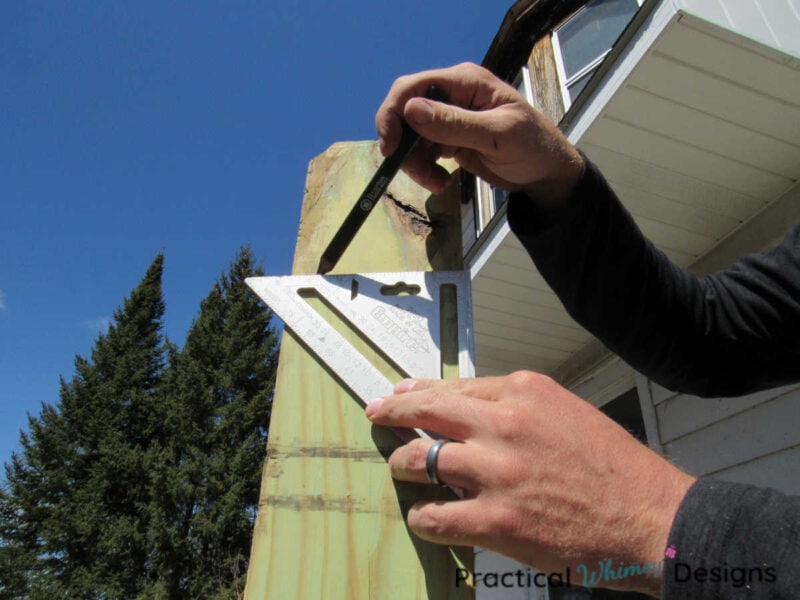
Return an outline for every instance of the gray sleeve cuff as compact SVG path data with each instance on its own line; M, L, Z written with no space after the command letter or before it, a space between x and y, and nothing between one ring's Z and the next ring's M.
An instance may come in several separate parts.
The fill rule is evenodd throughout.
M797 598L800 587L800 498L787 496L774 490L702 477L690 488L674 520L665 555L662 599L681 600L715 598L782 599Z

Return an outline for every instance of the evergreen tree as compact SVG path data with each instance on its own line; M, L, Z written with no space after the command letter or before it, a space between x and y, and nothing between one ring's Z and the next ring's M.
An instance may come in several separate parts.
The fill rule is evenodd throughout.
M243 589L256 506L275 376L277 340L269 312L244 284L245 277L262 274L249 248L243 248L203 302L181 351L161 336L164 305L161 289L163 257L158 255L141 282L115 313L110 329L97 339L89 360L76 356L74 377L61 383L60 400L56 406L44 404L39 417L29 417L29 431L21 435L21 449L6 466L6 483L0 490L0 598L237 598Z
M153 555L158 557L158 578L149 594L175 598L235 598L243 588L258 496L275 375L277 337L271 325L271 314L244 283L246 277L263 274L249 248L243 248L203 301L198 316L192 324L182 352L173 354L166 382L169 401L163 404L160 422L169 435L161 436L167 443L158 450L154 468L151 542Z
M43 405L40 417L29 417L29 433L21 435L22 454L15 454L6 466L6 491L2 494L1 531L3 552L22 555L27 565L24 582L19 581L20 570L13 573L0 572L0 591L13 597L58 598L134 597L146 580L147 567L146 526L140 510L149 503L145 451L152 435L149 420L158 401L165 349L160 331L164 309L161 287L163 256L158 255L137 287L115 313L112 326L96 340L90 361L78 356L75 363L76 373L71 382L62 381L58 406Z

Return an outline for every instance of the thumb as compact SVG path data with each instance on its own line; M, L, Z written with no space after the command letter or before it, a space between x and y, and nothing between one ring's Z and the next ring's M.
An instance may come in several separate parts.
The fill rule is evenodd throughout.
M495 147L496 132L494 130L497 124L490 111L470 111L456 106L418 97L409 100L404 107L404 118L422 137L440 145L472 149L482 153L490 153Z

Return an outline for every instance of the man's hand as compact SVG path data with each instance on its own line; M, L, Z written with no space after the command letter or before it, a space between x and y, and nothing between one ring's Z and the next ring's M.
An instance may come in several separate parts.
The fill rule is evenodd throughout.
M395 151L401 139L401 120L405 120L429 143L420 145L402 167L413 179L435 193L440 193L449 184L449 173L435 162L441 156L454 158L463 168L490 183L510 191L523 189L532 198L545 204L556 203L569 196L582 172L583 159L554 124L530 106L514 88L498 79L487 70L472 64L462 64L448 69L427 71L397 79L376 115L376 125L381 150L385 157ZM437 84L447 94L448 103L439 103L422 97L431 84Z
M684 495L694 480L639 442L612 420L544 375L521 371L507 376L457 380L404 380L395 387L395 395L371 402L366 414L373 423L393 427L421 427L459 443L444 444L438 456L438 479L464 491L464 499L450 502L419 502L408 513L408 526L421 537L436 543L479 546L500 552L545 572L562 572L583 563L593 570L599 561L612 560L612 565L662 562L670 527ZM426 483L425 458L433 440L419 438L397 449L388 460L394 478ZM617 587L659 593L661 581L651 576L618 580Z

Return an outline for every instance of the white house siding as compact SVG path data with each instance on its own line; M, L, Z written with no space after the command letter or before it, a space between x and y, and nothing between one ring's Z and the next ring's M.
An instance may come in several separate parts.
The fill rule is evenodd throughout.
M800 57L800 37L797 33L800 28L800 1L796 0L675 0L676 5L702 18L713 22L768 45Z
M720 398L710 399L672 392L648 381L645 389L654 407L658 433L664 454L680 466L695 475L711 475L727 480L772 487L791 494L800 494L800 390L800 385L787 386L736 398Z
M585 106L565 123L567 132L603 170L648 236L681 265L697 264L722 243L733 242L754 227L757 219L799 180L800 92L800 0L663 0ZM733 399L703 399L664 390L612 357L601 364L589 361L579 377L570 377L571 389L597 406L637 384L649 445L694 474L771 487L800 495L800 384ZM523 367L553 374L591 345L591 337L566 315L504 223L487 234L471 261L478 375L495 375ZM476 571L510 572L518 566L494 553L476 553ZM493 590L478 586L477 600L538 598L532 590ZM472 206L465 207L465 252L473 244L466 226L472 216ZM725 30L695 19L692 15L756 41L741 40Z

